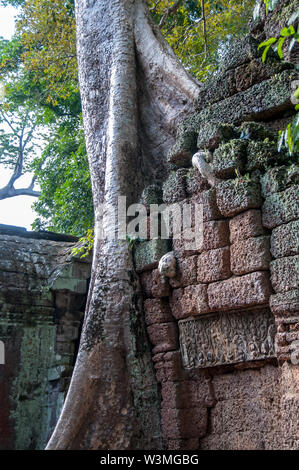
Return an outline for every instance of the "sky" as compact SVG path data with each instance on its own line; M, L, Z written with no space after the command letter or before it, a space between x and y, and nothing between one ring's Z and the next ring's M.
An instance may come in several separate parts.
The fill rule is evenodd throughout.
M35 214L31 208L32 203L37 199L27 196L19 196L16 197L0 201L0 224L4 224L15 225L25 227L29 230L31 230L31 224L35 218ZM10 7L0 7L0 35L6 39L10 39L14 32L14 18L17 13L17 9ZM0 165L0 187L3 187L8 181L10 172L4 169ZM32 180L28 174L18 181L15 185L15 187L24 187Z

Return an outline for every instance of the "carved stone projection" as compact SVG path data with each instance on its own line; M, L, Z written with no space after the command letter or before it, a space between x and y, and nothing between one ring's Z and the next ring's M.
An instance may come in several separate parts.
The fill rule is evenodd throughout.
M180 347L182 358L184 368L188 369L209 367L221 365L237 363L275 357L275 351L274 340L276 328L274 322L274 318L269 309L254 310L256 311L230 312L204 315L199 318L190 318L179 321Z

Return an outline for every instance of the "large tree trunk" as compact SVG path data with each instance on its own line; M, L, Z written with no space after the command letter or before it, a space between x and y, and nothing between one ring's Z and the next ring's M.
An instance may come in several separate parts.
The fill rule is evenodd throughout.
M101 214L101 205L104 201L116 206L118 196L127 196L127 205L137 201L145 185L163 178L166 172L165 153L173 143L177 121L184 114L191 111L199 86L184 70L157 30L152 25L150 15L143 0L78 0L76 8L79 73L86 141L92 180L96 222L94 254L91 285L79 351L70 387L62 413L47 449L148 449L161 447L158 389L152 367L149 347L145 331L142 312L142 300L138 280L134 272L131 252L127 243L109 239L100 240L101 227L109 229L108 213Z

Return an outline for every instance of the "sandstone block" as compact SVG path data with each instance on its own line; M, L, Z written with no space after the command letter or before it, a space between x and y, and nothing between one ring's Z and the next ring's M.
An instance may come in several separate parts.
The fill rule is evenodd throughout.
M186 190L188 195L196 194L209 189L209 185L206 179L202 177L200 173L197 169L193 168L190 168L187 173L186 178Z
M228 246L223 248L219 248L214 250L210 250L199 255L197 263L197 281L203 283L216 281L229 278L231 276L230 263L230 250Z
M247 149L247 158L246 171L251 172L254 170L264 170L268 167L279 162L283 163L288 157L286 152L278 152L277 148L277 144L276 140L272 142L249 141Z
M193 381L167 382L162 384L162 408L193 408L200 405L203 406L212 406L214 401L211 392L208 380L204 378L200 381Z
M272 255L276 258L285 257L295 255L299 253L299 221L294 221L287 224L282 225L274 229L273 230L271 236L271 251Z
M267 228L272 229L282 224L295 220L299 218L298 190L299 186L295 185L279 193L275 193L267 197L262 208L262 217L263 225Z
M251 209L236 216L229 220L230 238L230 242L232 243L261 235L265 232L262 226L261 211L255 209Z
M248 239L239 241L231 245L231 270L236 275L240 275L261 270L268 270L271 259L269 237L267 236L260 236L262 237L248 238Z
M216 188L216 192L217 204L222 215L226 217L232 217L245 210L260 207L262 202L260 192L260 187L258 183L239 178L234 180L224 181L218 184Z
M134 256L136 271L140 272L152 269L158 266L158 263L161 257L169 251L169 240L163 239L152 239L154 240L144 241L137 244L134 250Z
M280 293L275 294L270 296L270 307L273 314L277 316L293 316L298 315L299 309L299 290L291 290L291 291Z
M261 189L263 197L265 198L271 195L271 194L283 191L295 184L299 184L299 170L298 165L293 164L289 166L285 166L275 167L270 169L262 176L261 181Z
M185 318L191 315L196 315L209 312L209 309L207 293L207 286L204 284L195 285L189 286L184 289L184 294L181 300L181 303L183 315L184 316L180 318Z
M208 298L211 311L232 309L257 305L263 304L267 303L271 292L271 286L268 273L266 272L255 272L242 276L233 278L226 280L213 283L208 286Z
M191 256L187 258L177 258L177 272L176 276L169 281L171 286L174 288L180 287L184 287L188 285L195 284L197 275L197 256Z
M178 347L178 331L176 323L172 322L167 323L162 323L150 325L147 329L150 341L154 346L153 353L155 354L168 351L176 350Z
M250 35L247 35L240 40L236 40L226 52L224 57L221 66L223 70L235 69L235 68L260 56L261 56L261 51L257 49L259 44L256 38Z
M163 299L146 299L144 303L145 317L146 324L149 325L159 323L164 323L173 321L173 318L167 300L162 298Z
M171 148L167 156L167 162L174 164L178 168L191 166L192 155L196 152L197 148L197 133L192 131L186 131L177 136L175 145Z
M156 371L157 382L163 383L169 381L175 381L188 380L188 376L187 372L183 369L181 359L181 354L179 350L177 351L171 351L164 353L162 357L161 356L157 362L155 359L156 356L153 357L154 367Z
M220 145L215 151L213 155L213 167L215 176L222 178L227 178L234 177L237 171L242 172L245 166L247 142L243 140L239 139L234 139L226 143Z
M146 297L168 297L170 293L170 288L168 280L160 275L158 269L154 269L153 271L143 272L140 275L140 279L143 291Z
M167 204L172 204L182 200L186 198L186 178L187 170L182 169L175 171L171 172L167 179L163 184L162 188L163 192L163 201Z
M299 255L276 259L270 263L271 280L273 287L276 292L286 292L295 289L299 289Z
M175 253L177 253L179 257L187 256L191 254L201 253L201 252L223 247L229 245L229 232L228 221L224 220L219 220L217 221L213 221L203 222L202 227L199 227L197 231L194 229L182 232L181 239L173 239L173 246ZM193 238L190 237L193 232Z
M202 407L186 409L162 409L162 423L163 433L166 438L176 439L185 438L197 438L205 435L207 427L207 409Z

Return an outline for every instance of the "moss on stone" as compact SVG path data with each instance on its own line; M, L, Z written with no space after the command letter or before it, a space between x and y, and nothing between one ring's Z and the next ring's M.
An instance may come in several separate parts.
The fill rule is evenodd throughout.
M231 139L228 143L222 144L216 149L213 155L213 162L214 174L218 177L223 178L227 178L235 176L236 172L241 173L245 167L247 142L243 140L237 139Z

